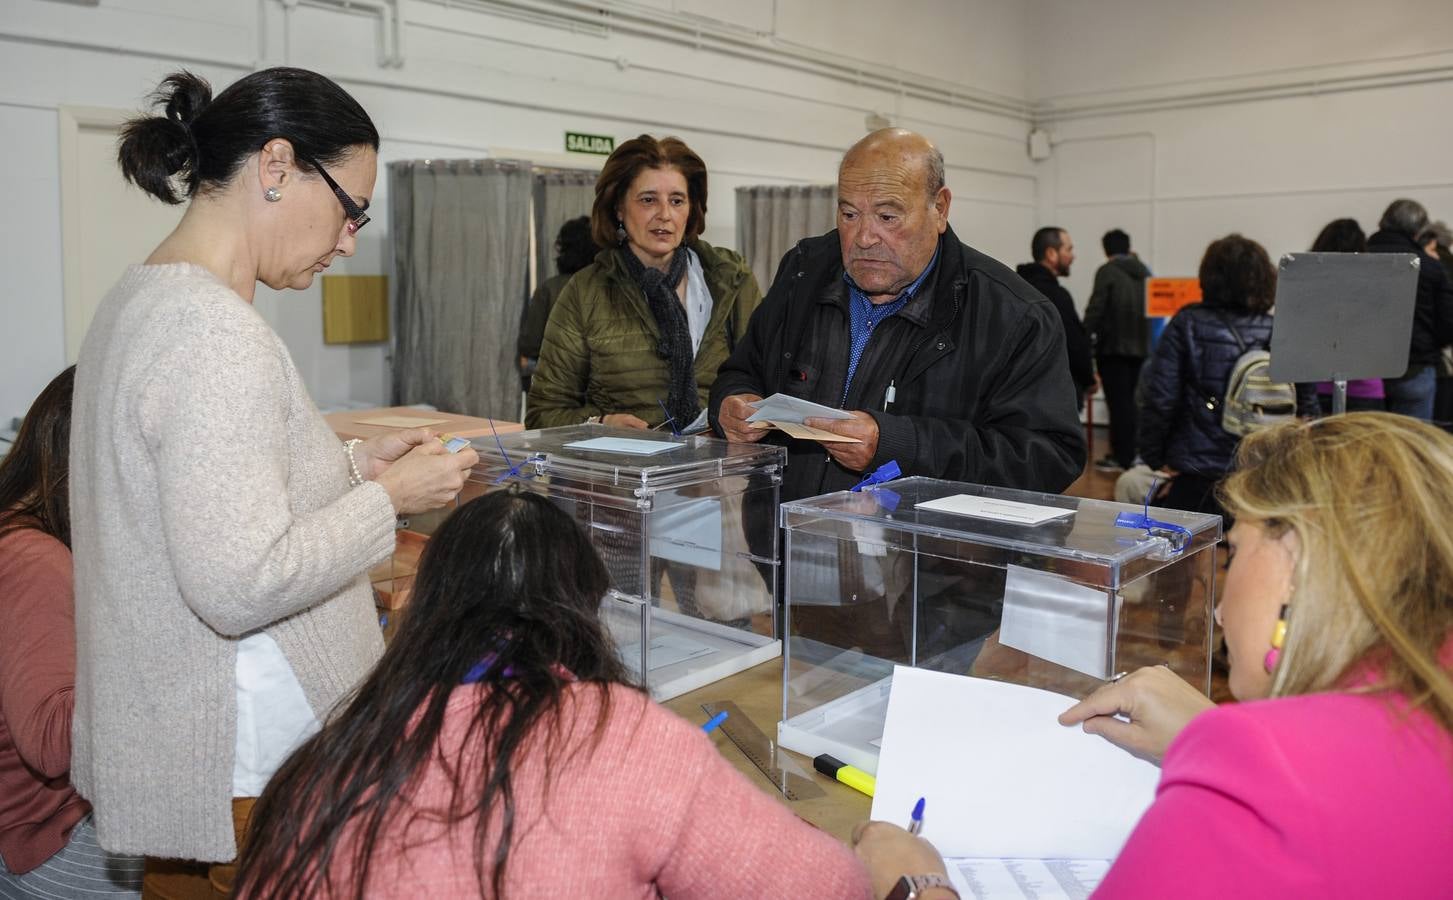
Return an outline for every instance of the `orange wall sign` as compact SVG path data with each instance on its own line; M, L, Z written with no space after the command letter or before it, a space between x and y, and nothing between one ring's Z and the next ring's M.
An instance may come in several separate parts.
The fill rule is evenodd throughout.
M1184 306L1198 302L1202 299L1201 289L1197 278L1151 278L1146 281L1146 316L1154 318L1171 318Z

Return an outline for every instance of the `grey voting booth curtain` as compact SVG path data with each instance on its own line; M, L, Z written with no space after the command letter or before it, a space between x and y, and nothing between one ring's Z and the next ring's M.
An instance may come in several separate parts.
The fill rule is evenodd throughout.
M597 173L583 170L537 170L534 176L534 203L536 284L556 275L554 244L560 228L566 221L582 216L589 216L592 207Z
M768 291L782 256L801 239L826 233L835 227L836 188L831 185L807 185L803 186L756 186L740 187L736 189L737 242L763 291Z
M388 164L395 283L393 392L395 404L429 403L444 411L510 420L518 416L519 382L514 359L520 308L525 301L528 285L531 167L528 162L505 160L419 160Z

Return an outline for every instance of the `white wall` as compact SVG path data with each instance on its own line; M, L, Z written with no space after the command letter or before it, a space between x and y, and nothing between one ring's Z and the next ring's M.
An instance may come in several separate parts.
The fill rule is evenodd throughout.
M1208 242L1236 230L1262 243L1272 256L1307 249L1324 223L1344 215L1356 218L1370 234L1389 201L1407 195L1423 202L1435 218L1453 219L1453 28L1445 27L1447 4L1409 0L1374 5L1348 0L1270 4L1239 0L1216 4L1154 4L1129 0L1077 3L1066 0L1036 0L1039 45L1031 78L1039 124L1053 135L1053 156L1040 165L1040 220L1071 229L1081 258L1068 285L1083 309L1096 265L1103 261L1098 239L1109 227L1123 227L1158 275L1194 275Z
M564 22L578 8L549 0L516 4L511 14L487 0L406 0L400 67L381 66L379 17L337 3L305 0L288 11L276 0L103 0L98 8L39 0L0 0L0 164L8 205L0 265L12 278L0 308L9 335L23 334L24 352L0 354L0 417L18 415L48 377L63 364L55 109L63 104L135 109L166 72L185 65L222 86L256 67L288 63L316 69L337 79L369 109L384 137L380 159L484 156L493 148L528 154L560 155L565 130L630 137L643 131L679 134L706 159L712 175L707 241L735 244L734 187L751 183L832 182L840 152L865 132L865 116L874 111L935 138L947 156L955 226L967 241L1013 262L1036 218L1036 172L1022 149L1029 122L1023 93L1029 76L1021 53L1029 22L1016 0L924 0L901 9L865 0L826 4L804 0L748 0L727 5L703 0L602 1L599 23ZM257 306L286 340L317 402L385 402L389 375L383 346L323 346L319 290L258 293ZM334 265L342 274L387 272L387 179L380 176L373 223L361 233L357 257ZM700 27L701 36L633 25L642 10L662 25Z
M96 8L44 0L0 0L0 176L7 200L0 263L11 278L0 311L10 345L0 357L0 423L19 413L63 361L56 109L63 104L135 109L163 74L184 64L222 85L259 66L287 63L316 68L341 81L372 113L384 137L381 157L561 156L566 129L626 138L643 131L679 134L705 157L712 172L708 241L735 244L734 187L753 183L831 182L840 152L865 132L865 115L876 112L933 137L945 151L955 198L951 219L964 239L1008 263L1023 261L1032 229L1051 222L1071 228L1082 253L1068 286L1083 306L1106 228L1124 226L1158 274L1193 274L1206 243L1235 229L1263 242L1273 255L1307 247L1325 220L1352 214L1370 230L1386 202L1404 194L1422 199L1436 217L1453 218L1453 32L1440 21L1443 4L1426 0L1300 0L1279 4L1234 0L1212 5L1141 0L916 0L890 5L877 0L599 0L597 14L558 0L403 0L402 66L381 65L380 19L336 0L302 0L289 11L277 0L105 0ZM383 346L323 346L319 290L258 294L258 306L285 338L319 403L385 401L389 375ZM336 266L341 273L386 273L388 249L386 178L380 178L375 223L362 233L357 257ZM1024 149L1032 122L1052 133L1052 157L1032 164Z
M0 272L6 273L6 288L0 292L0 339L5 343L0 355L0 431L8 430L12 418L22 416L40 390L65 366L65 350L60 241L60 194L57 173L59 148L57 115L53 109L0 104L0 193L9 209L0 218Z

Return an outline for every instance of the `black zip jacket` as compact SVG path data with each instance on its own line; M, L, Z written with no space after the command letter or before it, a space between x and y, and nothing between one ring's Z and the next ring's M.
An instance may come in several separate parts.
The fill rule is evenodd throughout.
M844 399L850 337L849 303L837 231L802 241L784 256L772 287L713 385L709 407L711 426L720 434L718 416L723 399L746 392L765 397L780 392L830 406L870 412L881 434L869 471L895 459L905 474L1049 492L1061 492L1082 473L1086 455L1060 321L1054 307L1005 266L960 242L950 228L940 239L937 267L913 299L873 331ZM832 462L821 445L775 432L765 438L788 447L788 464L781 487L781 499L792 500L853 487L863 477Z
M1081 393L1093 385L1095 380L1090 340L1077 312L1070 294L1050 270L1037 261L1016 266L1016 273L1049 300L1058 312L1065 333L1067 354L1072 378Z
M1375 253L1415 253L1420 259L1413 326L1410 343L1409 366L1414 367L1436 365L1443 346L1453 343L1453 288L1450 284L1449 275L1437 259L1429 256L1410 238L1403 234L1380 230L1368 239L1368 251Z

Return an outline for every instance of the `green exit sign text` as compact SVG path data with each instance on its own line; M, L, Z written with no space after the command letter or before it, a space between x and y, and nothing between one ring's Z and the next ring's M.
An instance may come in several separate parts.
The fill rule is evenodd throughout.
M615 147L614 137L567 132L565 136L566 151L602 155L608 155L612 153Z

